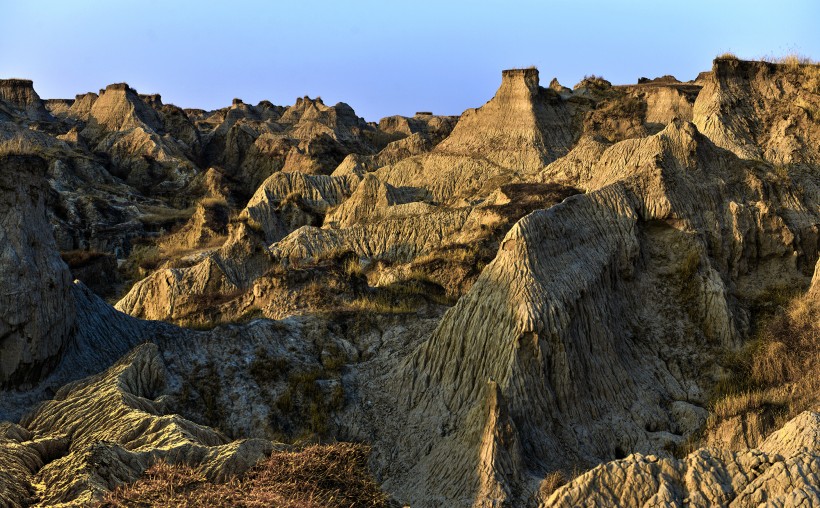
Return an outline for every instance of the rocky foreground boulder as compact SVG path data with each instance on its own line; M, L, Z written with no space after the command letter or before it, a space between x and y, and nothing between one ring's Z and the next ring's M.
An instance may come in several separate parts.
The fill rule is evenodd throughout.
M700 449L679 460L638 454L599 466L575 479L541 502L539 506L559 507L628 505L633 506L726 506L733 508L767 506L817 506L820 502L820 413L804 412L790 421L781 429L769 436L759 448L738 453L708 448Z

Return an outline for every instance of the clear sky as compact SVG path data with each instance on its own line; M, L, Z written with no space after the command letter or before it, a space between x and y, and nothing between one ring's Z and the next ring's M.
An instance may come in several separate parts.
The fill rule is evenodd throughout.
M458 114L468 107L478 107L492 97L504 68L537 65L544 85L553 77L570 87L587 74L600 74L614 83L634 83L639 78L673 74L681 80L693 79L699 71L710 69L712 57L729 50L742 58L799 53L820 60L820 4L817 0L741 1L611 1L581 0L553 1L343 0L254 1L130 0L0 0L0 76L33 78L36 90L44 98L69 97L123 80L142 93L162 93L164 103L209 109L227 106L234 96L254 104L263 99L290 106L298 95L322 96L326 104L345 101L369 121L393 114L409 115L427 109L438 114Z

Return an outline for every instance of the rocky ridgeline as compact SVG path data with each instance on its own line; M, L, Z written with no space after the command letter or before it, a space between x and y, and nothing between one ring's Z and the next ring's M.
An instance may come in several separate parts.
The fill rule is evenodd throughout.
M722 58L692 83L665 77L617 87L593 75L571 89L555 81L542 88L537 69L506 70L492 100L455 118L422 113L367 123L348 106L304 97L289 107L241 102L216 111L184 110L120 83L70 100L40 100L29 81L0 81L0 207L3 211L0 276L6 289L0 305L0 418L16 422L0 424L0 505L92 504L122 483L131 483L158 460L201 467L209 482L241 474L285 440L356 440L373 445L371 464L385 491L397 501L415 506L759 506L820 505L816 393L787 376L772 391L800 393L800 405L780 402L778 415L748 401L720 421L714 414L738 368L765 348L758 337L765 320L791 297L805 318L800 333L816 333L820 229L819 159L820 70L814 65L762 63ZM121 291L113 308L89 289Z

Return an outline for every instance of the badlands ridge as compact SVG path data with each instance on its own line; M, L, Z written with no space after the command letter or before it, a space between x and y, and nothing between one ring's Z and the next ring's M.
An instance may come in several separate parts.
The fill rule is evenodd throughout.
M506 70L492 100L455 118L424 113L366 122L349 106L303 97L290 107L240 101L218 111L185 110L119 83L69 100L42 100L27 80L0 80L0 485L0 506L143 506L121 500L158 464L197 468L201 487L251 475L272 455L297 454L308 444L361 443L370 447L366 472L385 494L376 504L423 506L820 506L820 66L794 61L771 63L720 57L693 81L681 82L669 76L618 87L592 75L571 89L554 80L544 88L535 68Z

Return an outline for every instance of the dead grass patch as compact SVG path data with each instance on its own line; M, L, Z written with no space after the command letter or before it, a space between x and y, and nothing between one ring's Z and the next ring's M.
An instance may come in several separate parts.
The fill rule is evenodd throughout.
M255 467L242 477L235 477L224 483L210 483L198 469L183 465L172 465L162 462L155 464L134 484L118 488L106 496L103 506L112 508L139 507L238 507L320 508L377 507L387 506L387 496L380 490L367 465L370 449L366 444L336 443L328 445L313 445L297 451L274 452L270 458Z
M403 314L415 312L421 305L420 300L399 297L386 291L380 291L376 291L359 297L352 301L350 305L352 309L365 312L369 312L385 314Z
M543 480L539 483L539 494L542 500L546 500L550 496L559 488L566 484L568 480L567 476L562 470L557 470L547 474Z
M147 206L143 207L144 214L137 219L147 226L161 227L168 229L190 219L195 212L196 207L191 207L184 209L179 209L156 206Z
M758 412L771 415L775 426L783 423L802 411L815 407L820 401L820 303L805 294L787 301L781 305L777 300L787 298L776 292L772 297L776 309L759 313L756 338L740 351L726 354L723 364L732 373L716 386L712 400L708 427L712 428L723 420L749 412Z
M108 254L98 251L92 250L74 250L70 251L65 251L60 253L63 260L69 267L73 269L86 267L103 258L109 256Z
M715 57L716 60L739 60L739 59L734 53L727 51Z

